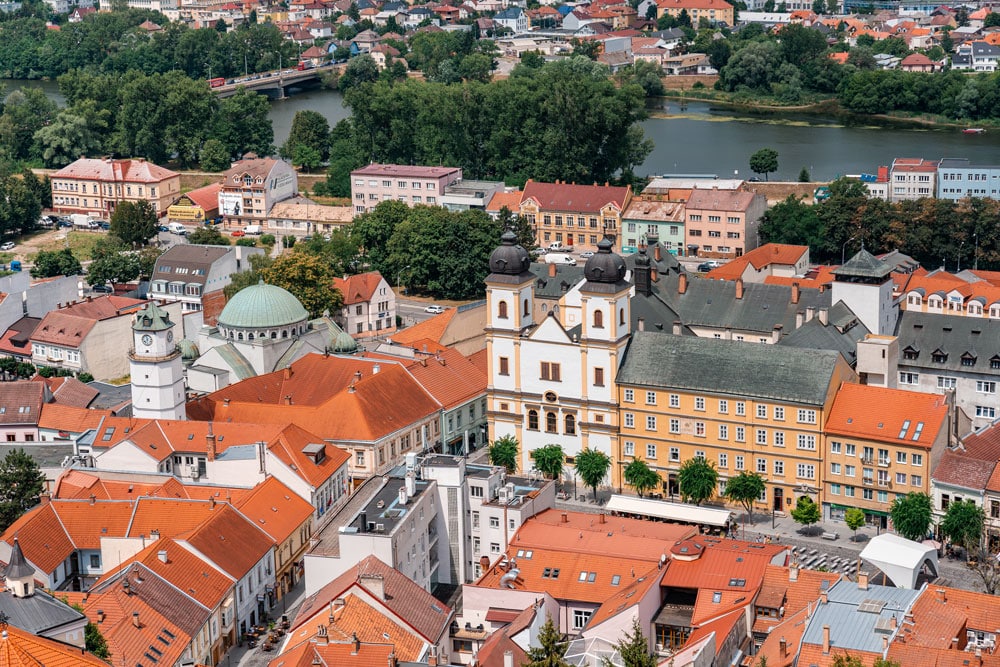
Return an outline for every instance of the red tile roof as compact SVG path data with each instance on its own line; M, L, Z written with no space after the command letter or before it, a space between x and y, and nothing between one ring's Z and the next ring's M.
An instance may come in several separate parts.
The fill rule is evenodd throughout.
M456 308L449 308L437 315L415 325L398 331L392 334L392 341L397 344L414 347L417 342L427 338L438 343L457 312Z
M410 363L407 368L411 375L446 409L453 408L481 396L485 397L488 379L485 373L468 359L452 348L447 348L430 359L424 358Z
M12 546L16 536L27 561L47 576L65 561L76 549L62 525L51 503L37 506L20 517L10 525L0 538L4 542Z
M529 180L524 187L521 204L533 199L541 211L561 211L591 213L598 213L607 205L612 205L620 211L624 210L631 196L631 187L568 184L564 183L546 183Z
M211 516L188 535L184 541L237 580L241 578L269 553L274 543L268 534L261 528L228 504L217 504L214 509Z
M837 392L825 428L829 434L886 442L913 447L919 446L929 450L938 439L943 429L948 429L948 407L945 397L941 395L864 385L843 383Z
M0 667L107 667L107 663L75 646L38 636L5 623L4 631L0 637Z
M280 545L306 522L310 521L314 507L297 495L276 478L272 476L259 484L236 503L237 509L264 532L276 543Z
M517 190L512 192L495 192L486 208L487 211L495 211L499 212L504 206L514 214L518 211L523 194L521 190ZM546 9L544 6L542 9Z
M378 271L373 271L341 278L335 278L332 285L340 291L343 296L345 306L368 302L372 300L375 291L384 279Z
M42 407L45 403L46 386L42 383L33 382L29 380L0 383L0 424L7 425L33 425L39 422Z
M687 201L686 207L688 211L695 210L705 210L735 212L745 212L752 203L757 195L751 192L740 190L725 190L694 188Z
M707 276L708 278L726 280L734 280L742 276L747 266L752 265L757 271L773 264L793 266L809 251L808 246L768 243L726 263L722 266L711 271Z
M790 580L789 567L768 565L765 570L762 586L755 602L756 606L777 609L784 608L785 617L791 616L819 599L821 591L831 587L840 580L841 574L799 568L794 582ZM757 633L765 633L781 622L780 618L757 615L752 630Z
M55 403L49 403L42 406L38 426L45 429L64 431L68 434L79 434L90 429L97 428L103 419L109 418L113 413L109 410L98 410L62 405Z
M189 191L185 194L193 203L204 211L210 211L219 209L218 196L222 186L219 182Z
M59 179L63 178L136 183L157 183L173 177L180 177L177 173L141 159L108 160L81 158L51 175L51 179Z

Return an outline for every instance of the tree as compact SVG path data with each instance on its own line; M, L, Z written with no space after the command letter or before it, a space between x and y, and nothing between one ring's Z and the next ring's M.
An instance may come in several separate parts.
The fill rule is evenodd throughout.
M532 453L532 457L535 462L535 468L551 479L559 479L562 473L565 459L565 455L561 446L557 444L551 444L535 449Z
M970 500L953 502L949 504L945 516L940 524L940 530L942 535L969 551L980 545L985 517L983 509Z
M804 166L800 172L798 177L798 181L803 183L807 183L811 181L811 177L809 171Z
M751 524L753 524L753 504L758 501L766 486L763 477L757 473L749 471L743 471L738 475L729 479L726 483L725 496L728 500L742 505Z
M259 156L271 155L274 149L273 144L274 137L272 124L269 116L270 104L266 96L240 87L235 94L220 101L216 122L215 136L225 145L231 157L239 156L252 151Z
M347 91L362 84L376 82L379 77L379 72L377 64L371 56L366 54L362 54L351 58L339 79L338 86L341 91Z
M840 654L833 657L832 667L865 667L865 663L861 658L847 654ZM872 664L872 667L900 667L900 663L895 661L877 657Z
M919 492L910 492L904 496L895 498L890 512L895 531L902 536L913 541L922 541L926 536L931 523L932 513L931 499L927 494Z
M517 244L530 251L537 247L536 240L536 235L533 227L526 217L519 214L513 214L507 206L502 206L497 217L497 222L502 230L509 228L513 230L517 236Z
M231 166L231 156L225 145L218 139L212 138L205 141L200 154L200 165L203 170L209 172L223 172Z
M110 111L98 107L96 100L86 100L64 109L60 110L50 124L42 127L35 132L34 139L40 146L45 164L51 167L61 167L69 164L82 155L99 154L109 127Z
M857 530L865 524L866 518L863 510L855 507L851 507L846 510L845 515L845 524L854 532L853 541L857 541Z
M819 522L821 519L821 511L818 505L808 496L800 496L797 501L795 507L791 511L791 515L794 521L800 524L805 528Z
M563 660L569 643L563 639L549 615L539 632L537 639L538 645L530 647L527 652L528 661L524 667L569 667L569 663Z
M639 497L643 496L645 492L654 489L661 484L661 476L646 463L643 459L635 458L625 468L623 474L625 482L635 490Z
M677 475L677 479L682 502L694 502L697 506L709 499L714 495L718 482L718 473L713 463L707 461L700 456L686 460L681 466Z
M985 592L991 595L996 595L1000 589L1000 561L990 550L978 547L969 552L968 557L968 563L971 568L982 580Z
M597 449L585 448L575 458L575 468L586 486L590 487L593 491L595 502L597 501L598 486L604 481L611 465L611 461L607 454Z
M119 239L111 234L98 240L93 252L94 259L87 268L87 281L91 286L109 283L127 283L139 277L141 270L138 254L133 252Z
M769 148L762 148L751 155L749 162L749 166L754 173L765 175L765 180L767 180L768 174L777 171L778 167L778 152Z
M83 273L81 263L72 253L68 247L55 251L40 250L36 256L31 272L33 278L46 278L56 276L63 276L78 275Z
M85 627L85 647L88 652L106 661L111 655L105 638L96 624L88 622Z
M230 278L230 284L222 289L227 300L232 298L239 291L251 285L255 285L263 280L263 271L270 267L274 261L269 255L263 254L254 254L249 257L249 269L232 274Z
M984 20L984 28L995 27L1000 27L1000 13L995 12L991 12L987 14Z
M230 245L229 241L215 226L202 226L189 233L187 239L189 244L206 245Z
M305 147L310 149L317 154L319 158L317 162L325 161L329 156L330 127L325 117L315 111L309 110L299 110L294 117L288 138L281 148L281 156L290 159L296 155L296 148Z
M0 531L4 531L21 515L39 502L39 495L44 489L45 476L34 459L22 449L15 449L8 452L0 462Z
M138 201L124 201L118 204L112 214L110 222L110 232L125 243L133 246L145 244L148 240L157 234L158 223L156 214L152 206L145 200Z
M332 287L335 276L328 263L316 256L301 252L293 252L280 255L271 266L261 272L265 282L284 288L295 296L312 317L319 317L325 312L335 312L342 306L343 298L339 290Z
M641 623L638 618L633 618L632 628L615 644L615 648L620 658L622 667L656 667L658 663L656 656L649 652L649 639L644 635ZM614 663L607 656L602 663L603 667L613 667Z
M489 459L492 465L505 467L509 474L517 473L519 456L519 444L516 438L510 435L506 435L496 440L489 448Z

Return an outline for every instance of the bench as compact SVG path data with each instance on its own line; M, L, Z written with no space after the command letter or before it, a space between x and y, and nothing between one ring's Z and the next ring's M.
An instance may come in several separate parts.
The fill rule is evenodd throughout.
M833 541L839 539L839 534L835 532L825 532L820 536L824 539Z

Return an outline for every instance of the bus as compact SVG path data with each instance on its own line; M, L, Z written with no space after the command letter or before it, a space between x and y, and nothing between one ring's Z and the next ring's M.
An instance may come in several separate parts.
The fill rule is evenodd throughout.
M207 80L211 88L222 87L225 83L225 77L218 77Z

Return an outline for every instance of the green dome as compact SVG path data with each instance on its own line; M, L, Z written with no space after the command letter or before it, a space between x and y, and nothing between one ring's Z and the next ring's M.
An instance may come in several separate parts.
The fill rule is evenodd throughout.
M196 344L190 340L186 339L182 339L178 344L180 350L184 361L192 361L196 359L201 355Z
M218 317L218 326L249 329L261 329L285 326L302 322L308 319L308 314L298 299L285 289L262 282L242 289L231 298Z
M336 336L332 342L332 347L334 353L341 354L349 354L357 351L357 342L348 334L341 330Z

